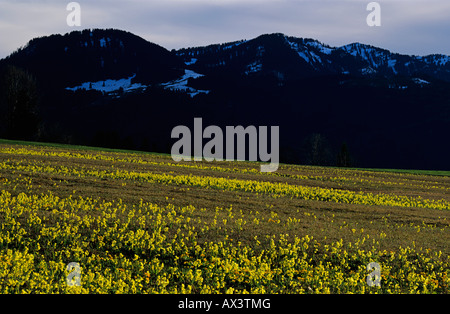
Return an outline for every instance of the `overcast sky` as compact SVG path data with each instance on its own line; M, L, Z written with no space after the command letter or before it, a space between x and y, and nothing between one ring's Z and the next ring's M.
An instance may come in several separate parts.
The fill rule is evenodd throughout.
M424 55L436 53L450 55L450 0L377 0L381 7L381 27L369 27L365 21L370 12L365 9L371 0L88 0L77 0L81 7L81 27L69 27L65 21L70 12L66 10L68 0L0 0L0 58L4 57L33 38L56 33L64 34L71 31L89 28L115 28L129 31L168 49L205 45L253 38L265 33L280 32L290 36L312 38L332 46L340 46L354 42L366 43L404 54Z

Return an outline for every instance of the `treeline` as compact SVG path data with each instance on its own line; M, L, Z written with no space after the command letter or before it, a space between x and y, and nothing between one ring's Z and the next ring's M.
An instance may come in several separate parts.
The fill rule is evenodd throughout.
M28 72L17 67L8 65L0 69L0 136L4 138L26 140L38 140L40 137L41 128L40 130L39 108L40 95L35 77Z
M146 111L149 117L170 115L163 104L167 102L186 103L179 108L188 108L184 112L179 109L178 114L170 113L174 122L182 123L184 116L213 116L213 112L207 109L207 100L195 102L183 93L172 92L161 89L153 89L143 95L130 95L121 99L113 100L99 92L92 91L62 92L63 96L59 99L64 105L58 102L51 106L42 104L43 95L40 91L35 77L26 71L17 67L8 65L0 69L0 137L8 139L57 142L73 144L81 144L112 148L134 149L170 153L170 127L165 127L155 119L151 119L151 125L143 123L135 126L134 130L130 132L131 119L137 119L130 116L130 121L119 121L115 124L102 123L114 117L106 113L102 116L97 112L106 105L113 109L111 113L116 114L119 107L129 108L132 112L143 110L135 107L145 98L157 105ZM315 133L304 138L295 149L290 149L288 145L281 148L281 162L287 162L326 166L340 166L347 167L353 165L353 160L344 142L338 151L323 134ZM96 117L98 121L90 124L86 119L82 121L82 116L89 113L78 106L84 103L97 103L99 109L91 107L90 114ZM57 117L67 124L66 128L55 128L51 121L56 121ZM45 113L49 107L60 113L49 120ZM67 118L71 109L78 107L79 113ZM80 122L78 125L70 122L71 119Z

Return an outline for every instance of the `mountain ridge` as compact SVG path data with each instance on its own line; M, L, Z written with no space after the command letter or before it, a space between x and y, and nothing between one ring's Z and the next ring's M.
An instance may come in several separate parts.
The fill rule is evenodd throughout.
M223 127L230 125L280 125L280 161L308 164L336 165L336 156L344 142L352 156L352 165L366 167L434 169L448 170L449 147L444 144L450 121L450 59L444 55L413 56L393 53L385 49L354 42L340 47L332 47L313 39L288 36L280 33L266 34L252 39L205 46L169 50L126 31L91 29L35 39L0 62L0 137L15 136L6 129L12 125L25 129L26 123L17 113L14 123L2 120L11 119L13 107L6 96L12 92L6 88L13 72L27 79L32 87L35 82L39 97L30 98L37 109L30 111L39 117L40 124L28 128L27 138L65 143L145 150L168 153L172 142L171 129L178 125L191 125L194 117L202 117L205 122Z
M63 81L73 86L86 82L133 77L134 82L143 84L168 82L182 76L186 68L200 71L202 75L219 70L226 65L237 74L255 75L259 72L274 72L282 80L286 75L296 79L311 76L331 75L376 76L389 79L397 76L412 77L425 81L430 77L450 82L450 56L435 54L420 56L400 54L381 48L357 42L337 47L333 47L311 38L302 38L287 36L281 33L265 34L249 40L241 40L220 44L185 48L169 51L165 48L126 31L111 29L89 29L81 31L76 31L62 35L53 35L32 39L26 45L0 61L4 63L11 62L32 72L47 72L47 68L39 67L39 63L55 63L53 76L64 77ZM124 42L135 47L131 52L125 53ZM85 59L77 62L71 68L69 59ZM264 55L272 53L273 58L268 62ZM128 67L120 67L125 63L129 63ZM61 72L71 72L66 76Z
M178 60L166 49L129 32L111 29L88 29L68 33L64 35L52 35L33 39L24 46L1 61L8 63L9 61L38 75L42 72L53 71L49 74L64 78L63 81L73 84L83 80L119 79L133 72L137 74L137 79L146 82L152 82L160 78L167 79L176 77L179 73L170 73L174 65L182 66ZM48 63L53 63L53 67L47 67Z
M290 48L297 53L297 55L313 68L309 70L318 71L318 75L340 74L363 75L379 74L389 77L396 75L410 76L415 74L432 76L450 82L450 56L435 54L424 56L418 56L401 54L390 51L386 49L359 43L353 43L338 47L332 47L312 38L300 38L289 36L279 33L261 35L251 40L239 41L228 43L224 46L219 44L193 48L181 49L176 51L177 55L184 57L184 61L187 62L185 55L192 56L192 55L201 56L197 51L204 51L203 55L215 48L215 54L227 52L231 55L234 51L228 47L240 46L240 50L247 45L261 41L265 38L277 38L285 41ZM216 62L215 65L218 66L224 62ZM349 60L352 56L355 60ZM209 64L210 68L215 64ZM348 63L355 63L349 66ZM264 46L260 44L259 47Z

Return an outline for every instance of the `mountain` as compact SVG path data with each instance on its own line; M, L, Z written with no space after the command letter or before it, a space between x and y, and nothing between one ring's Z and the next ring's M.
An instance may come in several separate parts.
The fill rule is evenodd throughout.
M240 41L219 45L213 45L206 47L190 48L177 51L177 55L183 58L185 63L202 72L208 73L223 69L227 71L233 70L241 74L249 75L257 73L275 73L280 77L287 79L305 78L311 76L335 75L339 74L368 77L381 76L385 78L392 78L398 76L429 76L450 82L450 57L443 55L432 55L424 57L396 54L384 49L358 43L351 44L340 47L331 47L312 39L289 37L282 34L263 35L250 41Z
M178 77L181 72L174 69L182 67L179 59L163 47L156 45L128 32L116 30L98 30L89 30L77 31L64 35L55 35L33 39L24 47L18 50L3 61L25 69L34 74L42 83L51 87L63 87L73 85L85 81L97 81L109 79L120 79L134 75L136 80L147 83L163 82Z
M450 57L442 55L416 56L403 55L360 43L354 43L340 47L331 47L313 39L290 37L279 33L262 35L254 39L171 51L127 32L112 29L104 30L95 29L34 39L0 62L0 109L5 117L10 117L11 100L8 82L17 76L35 85L39 97L25 97L27 104L36 102L35 114L41 122L27 137L41 140L169 152L174 140L170 138L172 128L178 125L193 126L193 117L201 117L207 125L280 125L281 161L317 164L336 165L342 147L349 151L353 166L431 169L449 170L448 126L450 121ZM26 122L17 113L14 121L2 125L20 125ZM11 136L17 133L0 127L0 136Z

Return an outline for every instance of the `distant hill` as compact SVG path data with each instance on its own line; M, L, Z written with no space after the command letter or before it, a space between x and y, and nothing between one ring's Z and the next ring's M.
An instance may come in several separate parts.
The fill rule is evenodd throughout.
M12 104L11 90L11 73L34 83L39 97L24 97L34 104L39 123L35 132L21 136L39 140L165 152L169 152L173 141L170 137L171 128L181 124L192 126L194 117L201 117L207 125L280 125L281 161L289 162L336 165L344 143L353 166L450 170L448 141L450 120L450 57L442 55L412 56L397 54L384 49L357 43L334 48L313 39L289 37L282 34L268 34L249 40L169 51L128 32L111 29L105 30L95 29L34 39L0 62L0 109L6 120L11 116ZM6 121L0 129L0 137L11 136ZM25 123L17 114L15 126Z
M161 82L176 78L181 72L173 70L182 66L178 58L161 46L156 45L128 32L117 30L96 30L75 31L65 35L54 35L33 39L25 46L7 57L4 61L26 69L36 75L47 87L64 87L84 81L98 81L108 79L119 79L136 74L136 78L142 82L150 83Z

